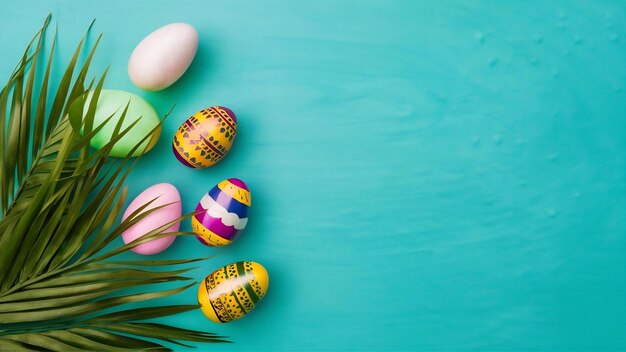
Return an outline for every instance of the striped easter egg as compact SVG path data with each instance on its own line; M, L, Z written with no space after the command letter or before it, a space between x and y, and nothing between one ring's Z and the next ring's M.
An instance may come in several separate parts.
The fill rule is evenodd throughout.
M192 228L197 237L202 243L212 246L222 246L232 243L246 226L248 221L248 209L251 204L251 197L250 192L246 184L239 179L233 178L222 181L203 196L196 208L196 213L192 218Z
M242 261L227 265L215 271L206 277L204 281L199 285L198 294L198 301L203 314L212 321L219 323L224 323L239 319L251 311L266 294L269 283L269 277L265 268L259 263L248 261Z
M184 165L193 168L207 168L219 162L229 151L236 135L237 127L237 118L233 111L225 107L219 106L214 106L198 112L186 120L178 129L173 139L172 146L173 152L177 159Z

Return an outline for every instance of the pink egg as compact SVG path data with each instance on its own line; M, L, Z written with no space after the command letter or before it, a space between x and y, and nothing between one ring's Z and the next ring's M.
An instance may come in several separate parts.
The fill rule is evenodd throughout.
M141 206L156 198L150 205L143 209L141 213L166 204L168 205L153 212L132 226L122 233L123 242L127 244L157 228L162 226L180 217L182 213L181 197L178 191L173 185L166 183L161 183L149 187L136 197L129 205L123 215L122 222ZM149 255L159 253L169 247L174 241L177 236L167 236L138 245L131 250L140 254ZM176 223L162 232L177 232L181 223Z
M173 84L183 75L192 62L198 48L198 33L191 25L184 23L174 23L162 27L156 30L143 39L134 50L129 60L128 67L128 73L132 81L141 89L153 91L161 90Z

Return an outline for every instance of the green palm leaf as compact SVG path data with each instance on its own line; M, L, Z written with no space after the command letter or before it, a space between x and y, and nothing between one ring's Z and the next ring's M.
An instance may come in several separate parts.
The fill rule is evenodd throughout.
M113 145L133 127L139 116L126 116L128 107L123 112L109 143L97 151L90 150L89 141L104 125L94 126L95 107L107 73L86 85L89 67L100 38L90 50L85 62L79 65L78 58L83 50L83 36L55 91L49 91L56 34L42 79L35 79L37 66L45 60L43 50L44 35L50 20L50 15L32 41L0 94L0 245L3 249L0 257L0 350L145 350L164 351L169 349L160 343L184 344L180 341L209 342L226 342L223 337L211 333L178 328L144 321L196 309L197 305L166 305L150 304L131 309L126 304L150 301L180 293L195 284L191 278L183 276L190 268L166 269L172 266L189 263L203 259L113 261L109 259L142 243L168 235L160 233L168 227L193 215L189 214L153 230L132 243L107 251L107 246L124 231L162 206L143 212L150 203L139 208L121 224L116 224L128 192L123 183L139 159L129 156L147 140L153 143L158 136L161 126L154 128L125 158L115 161L107 158ZM180 286L164 289L154 286L166 282L180 282ZM130 118L133 122L127 128L122 128L123 118ZM92 100L86 99L86 93L92 91ZM54 96L49 107L48 96ZM175 235L187 235L191 233L179 232Z

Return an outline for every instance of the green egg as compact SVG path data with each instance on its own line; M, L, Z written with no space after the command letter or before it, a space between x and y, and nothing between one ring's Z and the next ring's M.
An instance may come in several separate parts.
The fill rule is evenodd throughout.
M122 131L136 120L139 119L136 125L131 129L119 140L114 145L109 155L115 157L126 157L130 151L161 122L154 108L145 100L139 96L128 92L119 90L103 89L100 93L93 123L94 128L102 124L109 116L114 115L108 123L91 139L90 144L94 149L99 149L106 145L112 138L115 128L127 104L129 104L127 112L120 131ZM152 142L148 138L133 152L132 156L135 157L148 152L154 145L160 134L160 128ZM85 105L85 111L87 110L92 94L90 92Z

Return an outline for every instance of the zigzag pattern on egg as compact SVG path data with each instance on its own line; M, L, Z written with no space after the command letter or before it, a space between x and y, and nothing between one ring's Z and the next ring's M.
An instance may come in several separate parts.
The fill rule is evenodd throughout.
M196 208L197 213L192 218L192 228L197 237L202 243L212 246L221 246L229 244L237 238L242 230L246 227L248 220L248 208L251 204L251 196L247 185L239 179L232 178L223 181L209 191L202 199Z
M247 224L248 218L239 218L238 214L234 212L229 212L228 210L218 203L207 193L201 200L200 204L206 211L207 215L217 219L221 219L223 224L227 226L232 226L238 230L243 230Z
M212 166L221 160L229 151L237 132L237 118L233 111L225 107L219 106L214 106L199 112L190 117L180 126L173 139L172 146L175 157L183 164L192 168L204 168Z

